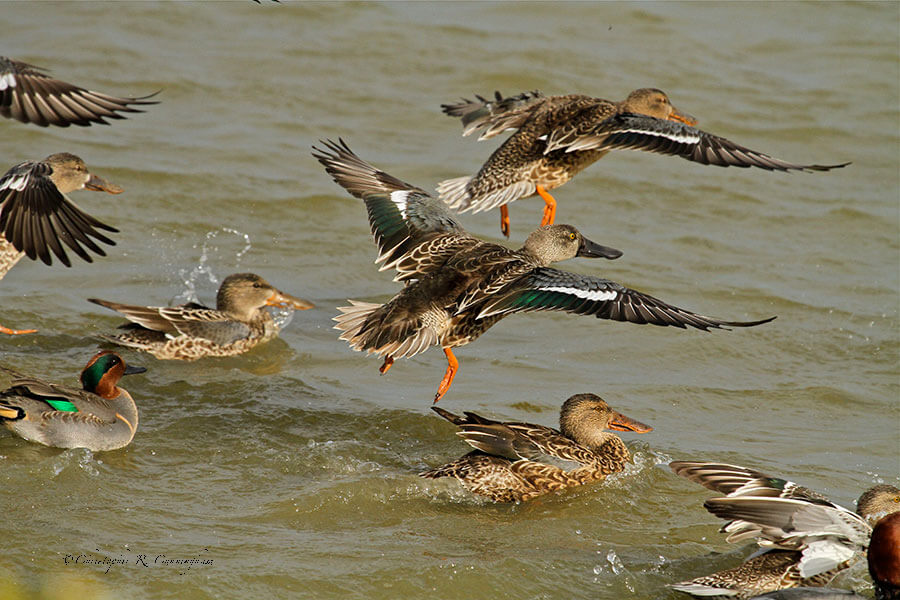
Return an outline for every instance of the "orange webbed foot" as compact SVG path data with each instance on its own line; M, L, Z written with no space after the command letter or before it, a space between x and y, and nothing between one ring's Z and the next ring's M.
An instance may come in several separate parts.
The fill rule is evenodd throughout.
M0 333L11 335L19 335L26 334L35 333L38 331L35 329L20 330L12 329L0 325Z
M382 375L386 374L393 364L395 360L390 356L386 356L383 363L379 369L380 374Z
M450 348L444 348L444 352L448 360L448 366L434 399L433 403L437 403L449 389L458 370L458 362Z
M545 206L542 219L541 226L551 225L554 223L557 204L554 198L541 185L537 185L536 190L537 192L545 202Z
M501 221L500 225L502 234L508 239L510 236L510 222L507 204L500 207Z

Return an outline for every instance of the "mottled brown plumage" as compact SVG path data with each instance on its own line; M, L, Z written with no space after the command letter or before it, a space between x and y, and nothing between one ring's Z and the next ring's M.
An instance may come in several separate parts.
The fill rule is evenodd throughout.
M766 550L736 567L672 585L674 589L704 598L730 598L741 600L785 588L825 586L836 575L859 559L869 543L873 520L887 512L900 511L900 490L893 486L882 484L869 489L859 497L855 513L829 501L824 495L791 482L740 466L715 463L676 461L669 465L674 472L726 496L707 500L704 505L710 512L728 521L722 528L730 542L754 539Z
M546 226L532 233L518 251L478 239L465 232L443 203L421 190L369 165L354 154L344 143L323 142L327 150L316 149L313 153L339 185L365 202L379 254L375 262L397 270L396 280L407 282L405 288L384 305L351 301L351 306L341 307L336 326L353 349L383 356L382 374L390 368L395 358L410 357L438 344L443 348L449 364L435 397L437 402L450 386L459 366L451 349L472 342L505 315L526 311L557 310L634 323L701 329L754 326L770 320L747 322L724 321L691 313L608 280L549 268L549 264L578 256L617 258L622 252L593 243L570 225Z
M652 428L614 411L599 397L593 394L579 394L571 397L563 404L560 414L560 430L527 423L493 421L468 411L463 418L437 407L432 407L438 414L460 428L457 434L476 450L448 464L424 472L419 475L428 478L455 477L474 493L485 496L496 502L525 501L549 492L586 484L604 479L609 474L621 471L631 455L622 440L605 429L645 433Z
M481 141L510 129L518 130L490 156L475 176L445 180L438 185L438 195L454 209L477 212L501 206L501 230L509 236L509 223L506 205L516 200L537 194L545 200L546 205L541 225L553 224L557 202L548 192L565 184L577 174L613 149L635 149L678 156L695 162L720 166L756 167L768 170L787 170L821 171L843 166L802 165L789 163L749 149L692 127L696 120L674 108L663 91L652 88L643 88L631 92L623 102L615 102L578 94L546 96L536 90L503 99L498 91L493 100L477 97L477 101L464 100L459 103L442 105L444 112L450 116L462 118L465 136L482 129Z
M124 119L123 112L132 113L144 112L133 107L158 103L147 99L156 94L138 98L117 97L102 93L91 91L51 77L45 73L43 68L23 62L0 56L0 115L44 127L51 125L66 127L72 125L89 126L95 123L106 124L105 118Z
M88 300L121 313L132 322L120 327L123 331L114 335L102 335L101 338L116 344L148 352L161 359L176 359L190 361L205 357L238 355L277 336L279 330L266 306L282 306L299 310L313 308L312 303L279 291L261 277L251 273L240 273L227 276L218 290L216 310L194 303L173 307L150 307L123 304L92 298Z

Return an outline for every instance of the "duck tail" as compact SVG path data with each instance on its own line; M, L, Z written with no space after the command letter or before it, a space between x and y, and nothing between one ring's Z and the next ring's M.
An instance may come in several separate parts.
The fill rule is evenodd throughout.
M338 307L342 314L332 318L337 324L334 328L343 332L339 339L347 341L354 350L395 358L407 358L424 351L439 341L437 333L430 327L421 327L415 320L391 317L391 304L378 304L349 300L352 306Z
M445 180L438 184L437 189L440 199L444 201L450 208L460 212L465 212L471 208L471 204L473 199L468 189L468 184L472 179L471 175L457 178Z

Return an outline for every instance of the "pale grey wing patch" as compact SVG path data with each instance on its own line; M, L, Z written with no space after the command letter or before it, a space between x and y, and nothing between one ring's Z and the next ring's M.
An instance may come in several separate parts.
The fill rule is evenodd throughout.
M478 213L484 211L508 204L519 199L528 197L536 193L536 184L532 181L519 181L483 195L471 202L468 207L459 212L465 212L470 210L474 213Z
M446 203L449 208L462 212L469 208L472 199L467 187L473 178L470 176L465 176L441 181L437 186L436 191L440 199Z

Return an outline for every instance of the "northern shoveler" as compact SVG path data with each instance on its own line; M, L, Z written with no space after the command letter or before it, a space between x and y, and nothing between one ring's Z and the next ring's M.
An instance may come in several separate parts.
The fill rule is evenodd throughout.
M859 558L868 546L874 521L885 514L900 511L900 489L884 484L873 486L859 497L855 513L832 502L825 496L795 483L740 466L715 463L676 461L669 464L673 472L726 496L707 500L703 506L713 514L729 521L721 528L730 543L754 538L764 550L754 555L740 566L672 585L674 589L699 597L744 599L781 589L802 586L821 587Z
M85 261L92 262L92 258L82 246L104 257L105 253L91 238L110 245L116 244L97 230L119 231L81 211L66 195L70 192L83 189L119 194L123 189L89 172L83 160L71 153L56 153L40 161L27 161L12 167L0 179L0 280L24 255L33 260L40 258L47 266L52 263L51 250L67 268L71 263L63 247L63 242ZM9 334L30 333L36 330L13 330L0 326L0 332Z
M493 100L482 98L441 106L447 115L461 118L465 137L475 131L484 130L478 140L488 139L510 129L518 130L492 154L474 177L463 177L442 181L436 188L441 198L456 210L479 212L500 206L501 210L501 231L509 237L508 203L537 194L543 198L546 204L541 225L553 224L557 202L548 192L566 183L578 173L614 149L633 149L678 156L695 162L720 166L756 167L768 170L825 171L847 165L802 165L785 162L692 127L697 119L675 109L664 92L653 87L632 91L624 101L617 102L576 94L557 96L546 96L537 90L505 98L497 91Z
M146 100L157 93L135 98L111 96L103 93L91 91L53 78L46 74L44 68L0 56L0 115L45 127L51 124L65 128L71 125L89 126L95 123L108 124L103 118L125 119L121 112L136 113L145 112L132 106L157 104L159 102Z
M653 431L651 427L616 412L600 397L587 393L570 396L562 406L560 413L560 430L528 423L492 421L470 411L461 417L435 406L431 408L441 416L459 427L457 434L476 450L442 466L420 473L424 478L455 477L469 490L498 502L525 501L549 492L582 485L604 479L609 474L621 471L630 458L630 454L622 439L606 429L643 433Z
M93 451L113 450L126 446L132 441L138 426L138 410L132 397L125 389L117 386L121 376L144 372L145 368L126 365L121 357L110 351L103 351L95 355L81 372L82 389L70 388L23 375L4 367L0 369L13 375L12 386L0 392L0 422L17 435L29 441L60 448L87 448Z
M385 357L380 372L387 372L395 358L410 357L440 343L448 360L448 367L435 397L435 403L448 391L459 365L451 349L472 342L505 315L523 311L556 310L633 323L701 329L756 326L775 318L749 322L724 321L689 312L608 280L549 268L551 263L579 256L615 259L621 252L592 242L570 225L545 226L531 234L521 249L515 250L475 238L465 232L444 204L420 189L378 170L356 156L345 143L323 142L328 151L314 147L314 154L337 183L353 195L364 200L379 253L376 263L382 263L381 269L396 268L395 280L406 282L406 287L385 305L350 301L352 306L338 308L343 313L334 319L352 348Z
M314 307L312 303L278 290L261 277L251 273L231 274L224 279L218 291L215 310L195 303L172 307L149 307L123 304L92 298L87 300L121 313L131 322L120 327L123 333L99 336L106 341L150 353L160 359L176 359L190 361L205 357L235 356L248 351L260 343L267 342L278 335L279 330L272 316L264 307L275 306L304 310Z

